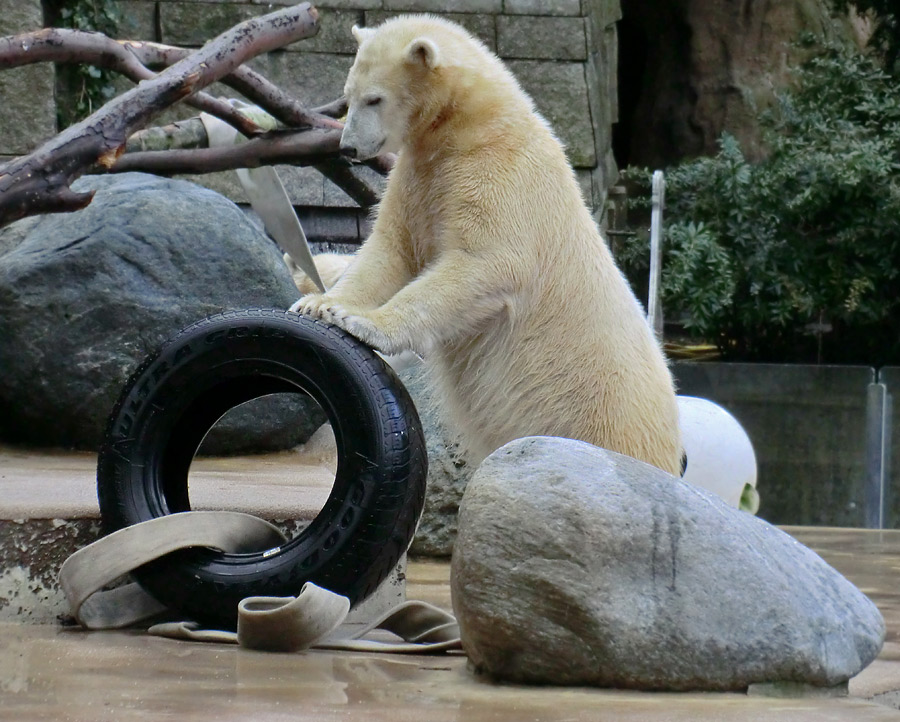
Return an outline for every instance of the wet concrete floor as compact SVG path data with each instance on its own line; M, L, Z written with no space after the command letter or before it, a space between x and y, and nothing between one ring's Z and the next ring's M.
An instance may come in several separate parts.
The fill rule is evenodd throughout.
M191 465L188 481L192 508L246 511L268 518L313 518L322 507L333 485L336 461L331 430L324 427L307 444L288 451L254 456L200 457ZM95 453L63 450L36 450L0 445L0 519L66 518L99 518L96 486L97 458Z
M201 644L150 637L138 631L90 632L47 624L24 624L16 617L0 626L0 722L73 721L232 720L269 722L309 720L509 722L602 720L649 721L702 720L900 721L900 545L900 532L788 527L787 531L815 550L871 597L883 612L888 628L887 642L879 658L850 683L850 697L778 699L719 693L670 694L578 688L541 688L494 684L470 674L464 655L405 656L319 651L295 654L261 653L219 644ZM198 465L197 485L191 480L191 496L209 494L205 508L235 508L260 514L281 512L290 486L300 489L288 509L307 508L314 513L334 474L325 450L308 449L302 461L294 454L206 461ZM0 447L0 519L62 520L97 515L93 455L33 453ZM407 569L407 596L450 609L449 563L413 561Z
M850 683L850 697L775 699L738 694L704 693L672 694L578 688L545 688L492 684L469 673L464 655L404 656L319 651L291 654L255 652L218 644L201 644L153 638L136 631L90 632L48 625L0 624L0 720L27 722L50 720L80 722L157 720L286 721L309 720L509 722L605 720L648 721L728 720L738 722L783 720L859 722L900 719L894 694L900 687L900 532L794 528L787 530L812 547L867 592L882 609L889 627L888 641L879 659ZM449 608L449 564L413 561L408 570L408 596Z

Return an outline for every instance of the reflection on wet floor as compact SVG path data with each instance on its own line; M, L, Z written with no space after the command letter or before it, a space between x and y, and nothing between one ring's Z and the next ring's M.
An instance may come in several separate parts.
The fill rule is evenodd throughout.
M322 652L281 655L248 651L226 646L182 643L123 632L88 633L56 630L49 627L0 629L1 719L18 720L319 720L342 719L407 721L436 720L648 720L757 720L777 714L777 719L820 720L886 720L900 717L895 711L859 700L768 700L737 694L645 694L622 691L532 688L493 685L470 676L463 656L402 657Z
M185 720L249 721L346 720L404 722L524 722L534 720L583 720L666 721L725 720L740 722L782 720L837 721L900 720L900 713L889 707L892 692L900 689L900 645L890 640L878 660L851 683L851 697L834 699L774 699L717 693L667 694L612 690L525 687L492 684L469 673L464 655L400 656L318 651L295 654L260 653L223 645L190 643L150 637L140 632L87 632L50 626L0 624L0 720L27 722L42 720L102 721ZM788 530L868 592L885 614L891 640L896 640L900 624L900 532L792 528ZM450 606L447 563L411 563L407 595L443 606ZM875 696L883 705L866 700Z

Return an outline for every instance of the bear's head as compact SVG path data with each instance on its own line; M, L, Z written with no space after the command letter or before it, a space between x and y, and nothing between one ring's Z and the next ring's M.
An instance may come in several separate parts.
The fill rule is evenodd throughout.
M383 153L400 151L415 132L434 127L436 118L442 117L448 107L458 104L461 81L468 69L484 70L485 65L492 66L494 58L481 43L456 24L433 16L417 15L394 18L375 28L353 27L352 32L359 45L355 61L349 72L344 91L348 104L348 113L341 141L341 152L352 159L365 160Z

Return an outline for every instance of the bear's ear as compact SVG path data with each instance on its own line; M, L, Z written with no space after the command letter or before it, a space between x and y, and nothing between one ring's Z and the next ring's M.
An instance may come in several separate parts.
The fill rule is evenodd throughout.
M363 42L375 34L375 30L371 28L360 27L356 25L354 25L351 30L352 33L358 44L358 45L362 45Z
M408 63L421 64L428 69L435 69L440 63L440 52L436 43L427 37L421 37L414 40L408 45L404 51L404 57Z

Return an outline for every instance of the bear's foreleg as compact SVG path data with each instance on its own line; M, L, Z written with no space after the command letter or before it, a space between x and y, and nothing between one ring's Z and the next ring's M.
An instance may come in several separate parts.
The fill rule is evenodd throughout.
M332 322L328 308L336 304L350 310L372 309L380 306L391 297L410 280L412 274L400 239L375 231L366 241L357 253L353 262L327 293L311 293L304 296L291 306L291 310Z
M384 353L395 354L408 350L425 355L434 345L458 339L477 330L502 312L512 291L512 284L498 284L498 270L483 260L477 260L461 249L445 252L435 263L378 308L365 310L344 305L342 298L327 299L328 303L309 308L309 313L335 324Z

